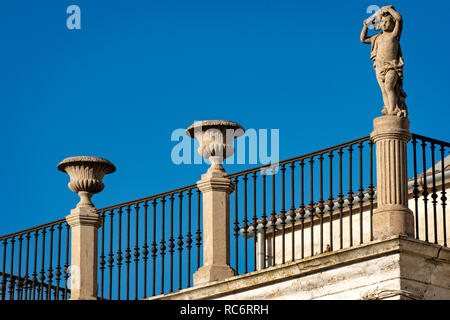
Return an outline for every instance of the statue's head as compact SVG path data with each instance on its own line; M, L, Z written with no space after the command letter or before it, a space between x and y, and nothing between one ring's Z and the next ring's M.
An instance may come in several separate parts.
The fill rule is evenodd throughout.
M388 32L392 32L394 29L395 25L395 21L391 14L386 14L382 16L380 24L382 30Z

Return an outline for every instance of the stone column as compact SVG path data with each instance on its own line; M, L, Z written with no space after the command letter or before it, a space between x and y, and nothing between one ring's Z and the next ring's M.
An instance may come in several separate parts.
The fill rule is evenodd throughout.
M234 189L234 183L229 179L222 165L224 159L231 156L234 152L232 142L234 138L244 134L244 129L236 123L228 121L216 120L196 122L187 129L187 134L194 138L198 139L200 144L198 151L203 157L210 160L211 166L206 173L202 175L202 179L196 183L203 196L203 266L196 271L193 277L194 285L221 280L234 276L234 271L230 266L230 202L229 195Z
M407 151L406 146L411 137L409 130L409 119L392 115L386 115L374 119L374 130L371 134L371 139L376 145L377 190L377 208L373 217L373 233L375 239L381 239L392 235L396 235L400 234L410 236L414 236L414 222L413 213L408 208L408 200Z
M98 291L97 275L98 245L98 230L101 226L101 218L91 201L92 195L103 190L104 186L102 181L105 174L111 173L115 171L114 165L106 159L81 156L83 157L73 157L65 159L58 165L58 169L69 174L70 180L68 187L79 195L80 201L65 219L71 228L71 257L70 276L71 291L70 300L96 300Z
M229 195L234 189L234 185L230 179L221 177L208 177L202 176L202 180L198 181L197 185L203 196L203 265L194 275L194 284L196 285L201 283L214 281L228 278L234 276L234 270L229 266L230 262L230 216L230 204Z

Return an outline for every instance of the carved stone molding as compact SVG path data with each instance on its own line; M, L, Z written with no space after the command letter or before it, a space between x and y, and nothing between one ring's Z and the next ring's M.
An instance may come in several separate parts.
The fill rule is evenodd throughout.
M198 140L200 145L198 151L201 156L207 159L211 162L211 166L208 171L205 177L222 177L226 175L225 171L222 166L224 159L234 155L233 139L242 136L245 132L242 126L232 121L220 120L207 120L193 123L186 131L189 136Z

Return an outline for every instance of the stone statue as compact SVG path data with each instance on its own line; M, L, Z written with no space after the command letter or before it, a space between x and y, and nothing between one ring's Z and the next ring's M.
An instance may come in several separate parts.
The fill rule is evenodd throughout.
M364 25L360 37L362 43L371 44L371 58L374 62L376 77L382 92L384 106L382 112L383 115L395 115L399 117L407 118L407 107L405 102L406 94L403 89L403 68L404 64L400 44L400 40L403 23L401 15L395 10L393 6L385 6L368 19L364 21ZM384 31L369 37L367 36L368 28L370 24L374 24L376 30L382 29ZM380 22L375 20L381 19Z

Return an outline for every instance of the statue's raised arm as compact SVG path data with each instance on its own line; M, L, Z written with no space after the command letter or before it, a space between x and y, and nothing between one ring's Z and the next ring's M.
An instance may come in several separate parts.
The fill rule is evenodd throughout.
M360 39L362 43L371 44L370 36L369 38L367 35L368 31L368 24L371 22L367 20L366 19L363 23L363 28L361 34Z

